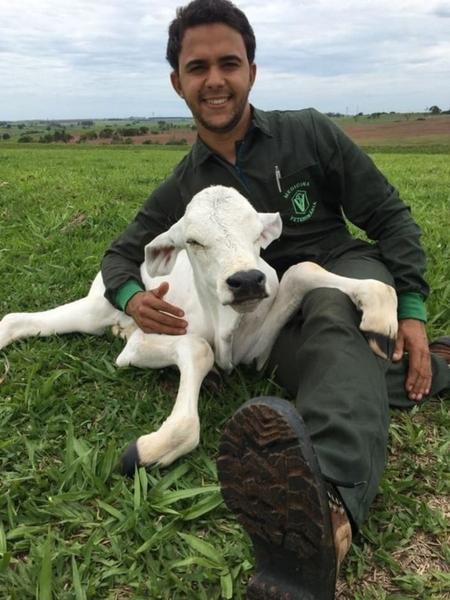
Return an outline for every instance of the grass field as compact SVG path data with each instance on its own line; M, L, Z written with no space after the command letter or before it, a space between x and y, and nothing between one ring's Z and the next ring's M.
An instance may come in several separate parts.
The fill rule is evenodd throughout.
M244 598L245 583L253 566L248 539L221 502L214 461L222 425L244 399L260 393L279 392L274 384L240 368L227 379L225 393L218 398L204 391L201 398L202 446L165 471L139 472L134 481L125 480L112 470L122 449L139 434L155 429L167 415L177 387L177 375L166 371L117 370L113 363L123 344L111 335L102 338L74 335L64 337L21 341L0 352L0 459L3 473L0 485L0 600L87 600ZM0 145L0 316L10 311L43 309L85 295L109 241L123 229L149 192L167 176L184 151L141 146L120 147ZM448 455L450 422L447 397L409 412L392 414L390 461L370 518L344 566L337 596L342 600L441 600L450 598L448 519L450 515ZM450 157L447 153L378 153L373 158L394 184L398 186L422 228L429 259L429 278L433 291L428 303L430 337L450 331Z

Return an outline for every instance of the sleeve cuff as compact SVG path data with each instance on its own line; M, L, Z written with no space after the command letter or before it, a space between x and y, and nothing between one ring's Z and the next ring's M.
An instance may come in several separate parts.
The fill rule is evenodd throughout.
M128 302L135 294L139 292L144 291L141 285L135 280L129 280L120 287L117 292L115 297L116 305L120 307L125 313L126 306Z
M427 313L424 300L421 294L412 292L405 292L398 295L398 320L407 319L414 319L426 322L427 320Z

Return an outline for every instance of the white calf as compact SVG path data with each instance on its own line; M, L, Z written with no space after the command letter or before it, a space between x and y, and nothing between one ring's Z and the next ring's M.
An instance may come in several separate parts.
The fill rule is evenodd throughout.
M174 407L170 415L157 431L140 437L129 446L122 458L123 472L133 472L135 465L168 465L177 458L195 448L199 441L198 395L202 381L215 363L227 372L240 363L250 363L256 359L258 369L262 367L281 328L299 307L305 294L318 287L336 288L347 294L362 313L360 328L366 335L373 352L385 357L397 331L395 290L375 280L355 280L335 275L312 263L300 263L290 268L279 283L275 271L259 257L260 247L265 248L281 235L282 223L278 213L259 213L234 189L214 185L198 193L189 204L183 217L166 232L154 239L146 248L141 273L146 289L156 288L162 281L170 282L166 301L183 308L189 325L186 336L174 336L143 333L127 315L116 309L103 297L104 287L100 272L96 277L87 297L44 312L8 314L0 322L0 349L15 340L33 335L44 336L73 332L100 334L109 326L126 337L126 345L116 361L119 367L130 365L155 368L177 365L180 372L180 384Z

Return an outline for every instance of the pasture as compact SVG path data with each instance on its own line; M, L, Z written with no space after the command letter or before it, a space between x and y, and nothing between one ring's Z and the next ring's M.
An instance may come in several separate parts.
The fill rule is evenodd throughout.
M56 121L48 120L13 122L0 121L0 145L15 143L37 143L46 144L56 142L74 144L103 145L120 144L145 144L162 145L191 144L195 141L196 131L192 118L169 117L165 118L130 118L128 119L71 120ZM390 147L395 152L400 148L421 152L423 148L442 151L446 151L450 143L450 115L448 110L440 114L422 113L379 113L351 115L336 115L332 118L347 134L359 144L379 151Z
M77 335L20 341L0 353L0 600L115 600L244 598L245 583L253 564L248 540L221 500L214 462L223 423L245 399L258 394L281 393L273 383L241 368L227 378L224 393L202 392L200 406L203 439L199 448L164 471L137 472L134 480L125 480L113 470L117 459L128 442L158 426L169 412L177 387L177 375L170 371L117 370L113 363L123 344L110 334L100 338ZM12 311L44 309L85 295L110 241L125 227L149 192L171 172L186 150L148 146L12 145L0 145L0 316ZM442 600L450 598L448 518L450 513L448 455L450 422L447 397L406 412L392 412L390 462L370 518L344 564L338 588L340 600ZM450 152L427 154L418 149L409 153L375 153L372 158L400 190L423 230L423 241L429 256L428 278L433 290L428 303L430 338L450 332Z

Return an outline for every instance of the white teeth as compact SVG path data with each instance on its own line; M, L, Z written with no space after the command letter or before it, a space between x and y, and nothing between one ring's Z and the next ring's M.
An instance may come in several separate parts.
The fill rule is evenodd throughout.
M224 104L227 100L227 98L219 98L215 99L211 98L212 99L206 99L206 102L209 104L217 105Z

